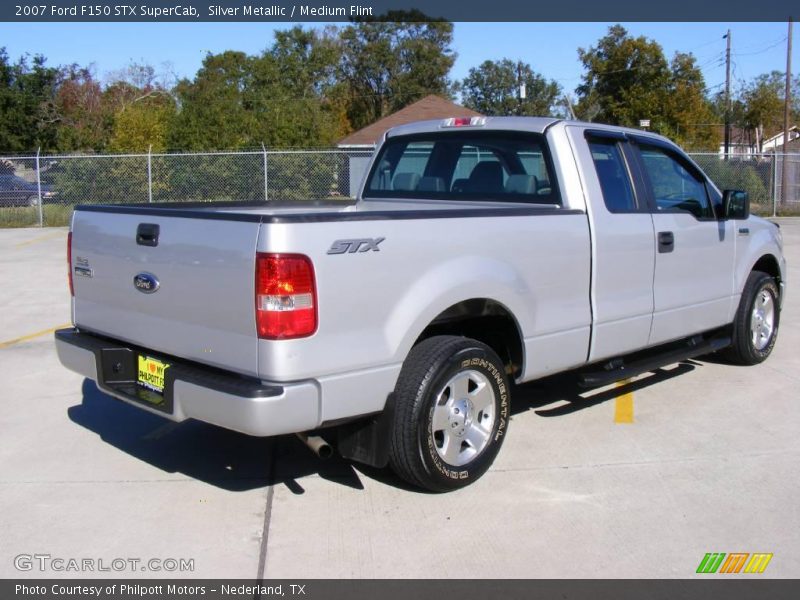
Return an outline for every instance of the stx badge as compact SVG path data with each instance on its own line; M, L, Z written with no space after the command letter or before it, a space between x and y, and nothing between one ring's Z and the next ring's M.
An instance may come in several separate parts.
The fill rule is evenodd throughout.
M342 240L335 240L326 254L332 255L350 253L374 251L380 251L378 245L386 239L381 237L379 238L350 239Z

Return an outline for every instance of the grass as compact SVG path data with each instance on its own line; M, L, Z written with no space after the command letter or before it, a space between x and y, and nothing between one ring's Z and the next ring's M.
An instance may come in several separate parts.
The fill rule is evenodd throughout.
M0 228L9 228L32 227L39 226L39 211L38 207L12 207L8 208L0 208ZM73 206L53 205L45 205L43 208L43 226L54 227L69 226L73 210Z
M783 206L778 205L776 217L795 217L800 216L800 204L793 204L795 205ZM771 205L751 205L751 212L755 215L766 217L772 217L773 213L773 206Z

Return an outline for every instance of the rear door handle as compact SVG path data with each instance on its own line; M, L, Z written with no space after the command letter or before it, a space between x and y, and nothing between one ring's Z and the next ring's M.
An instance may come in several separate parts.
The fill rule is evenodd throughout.
M136 235L136 243L139 245L154 247L158 245L158 241L160 230L159 224L142 223L138 225Z
M671 253L674 249L675 243L674 236L673 232L670 231L658 232L658 253Z

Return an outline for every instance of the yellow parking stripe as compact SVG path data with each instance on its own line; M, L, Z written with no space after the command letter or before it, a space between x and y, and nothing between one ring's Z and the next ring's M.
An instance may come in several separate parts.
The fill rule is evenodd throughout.
M633 409L633 392L628 392L616 397L615 402L615 411L614 422L620 424L628 424L634 422ZM622 380L615 385L618 387L623 387L629 384L631 380Z
M66 232L58 230L60 231L53 232L43 235L39 236L27 241L16 244L14 248L19 248L39 242L65 235Z
M68 327L72 324L68 323L62 325L23 336L3 342L0 342L0 349L6 348L18 343L30 340L45 335L52 333L59 329Z

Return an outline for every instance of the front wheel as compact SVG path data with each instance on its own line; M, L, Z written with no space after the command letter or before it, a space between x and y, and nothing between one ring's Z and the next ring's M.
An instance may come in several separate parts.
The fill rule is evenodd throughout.
M745 365L753 365L763 362L771 354L776 341L780 319L779 292L775 280L768 274L758 271L752 271L747 279L733 325L733 337L732 344L725 352L725 356L733 362Z
M464 487L479 478L490 467L502 444L507 428L509 416L509 386L502 362L491 348L475 340L453 336L436 336L423 341L412 349L403 366L395 391L395 404L390 451L390 464L397 474L410 483L432 491L442 492Z

